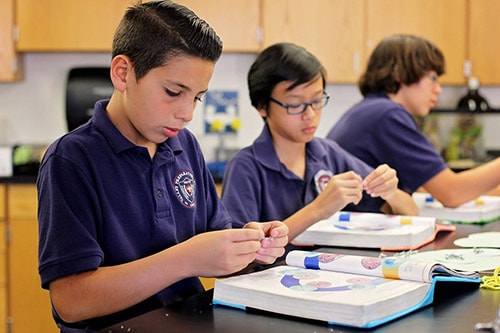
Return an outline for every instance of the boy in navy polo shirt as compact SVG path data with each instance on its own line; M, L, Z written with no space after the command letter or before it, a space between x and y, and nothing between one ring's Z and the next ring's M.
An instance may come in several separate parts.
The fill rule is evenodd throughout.
M246 219L257 221L282 220L288 225L290 240L317 221L328 218L341 209L415 215L419 211L409 195L397 189L398 180L395 171L384 164L374 169L348 153L331 141L314 136L320 120L322 110L329 98L325 91L326 75L324 68L316 57L303 48L289 43L280 43L269 47L261 53L251 67L248 76L251 103L266 122L262 132L252 145L239 151L228 163L223 180L222 199L234 219L234 226L241 227Z
M254 222L246 225L244 229L230 229L232 220L217 196L215 186L194 135L183 127L192 119L194 107L206 91L216 62L222 52L222 42L209 25L186 8L168 1L142 3L128 9L114 36L110 74L114 89L111 99L97 102L94 115L90 121L55 141L47 151L42 163L37 184L39 200L39 268L43 288L49 289L56 321L62 332L101 327L176 301L202 291L198 276L219 276L237 272L252 262L271 263L284 253L288 229L283 223L275 221L263 224Z
M500 157L478 167L461 172L455 172L447 166L443 158L418 127L414 117L425 117L435 107L442 89L438 79L445 71L445 58L440 49L430 41L418 36L402 34L389 36L380 41L371 54L368 64L358 83L360 91L364 98L345 113L326 135L348 151L372 166L385 163L396 169L400 180L399 187L410 194L422 188L446 206L455 207L484 194L500 195Z

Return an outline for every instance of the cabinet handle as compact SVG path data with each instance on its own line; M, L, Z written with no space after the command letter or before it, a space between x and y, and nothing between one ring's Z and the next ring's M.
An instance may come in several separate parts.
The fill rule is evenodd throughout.
M262 27L260 25L257 29L256 34L257 41L260 46L263 42L263 36L264 32Z
M463 70L463 74L465 78L469 78L471 76L472 70L472 62L470 60L466 59L465 61L464 59Z
M354 74L358 74L359 73L359 69L360 65L359 66L360 60L360 56L359 51L355 51L353 52L352 67L353 65L352 69Z

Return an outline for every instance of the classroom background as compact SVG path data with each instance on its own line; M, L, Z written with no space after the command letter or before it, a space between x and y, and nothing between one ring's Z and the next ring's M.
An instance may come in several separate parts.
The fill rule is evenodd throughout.
M65 113L66 83L68 72L74 67L104 67L109 66L111 56L107 53L24 53L23 58L25 77L20 82L0 83L0 145L33 144L47 144L67 132ZM242 54L224 53L215 68L214 74L208 91L229 91L237 93L238 116L242 122L237 131L228 135L225 141L226 148L234 150L251 144L261 131L263 122L257 112L250 104L246 80L247 71L257 55L253 54ZM344 112L354 104L362 99L356 84L327 84L326 92L332 97L324 109L321 123L316 135L323 137ZM203 112L204 101L197 106L193 120L188 126L198 137L208 162L216 161L216 151L220 144L219 135L206 131ZM481 115L480 119L484 127L484 144L487 149L500 150L500 133L496 130L500 125L500 113ZM467 90L465 80L463 85L443 85L443 93L439 96L438 108L455 108L458 101ZM500 108L500 86L480 86L480 92L488 101L491 107ZM446 144L451 128L454 124L456 115L439 115L440 135L442 144Z

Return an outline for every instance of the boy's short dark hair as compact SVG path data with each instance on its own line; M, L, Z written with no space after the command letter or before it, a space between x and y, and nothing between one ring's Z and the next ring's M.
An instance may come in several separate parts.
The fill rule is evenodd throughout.
M195 57L215 62L219 59L222 52L222 42L214 30L202 19L189 9L181 5L168 0L162 1L151 1L128 8L117 29L114 36L112 50L112 57L119 55L125 55L131 59L137 79L143 78L151 69L165 65L172 57L181 55Z
M255 108L262 108L267 106L270 100L271 94L276 85L283 81L289 81L293 82L286 90L291 90L301 84L308 82L319 76L322 78L324 88L326 83L326 70L315 56L302 47L296 45L291 43L279 43L271 46L262 51L250 68L247 79L251 103Z
M358 82L358 86L363 96L374 92L397 93L402 83L403 84L409 85L417 82L424 76L426 71L435 71L438 76L444 74L445 70L445 60L441 51L431 42L423 38L412 35L401 34L399 35L394 35L384 38L376 47L370 56L366 70Z

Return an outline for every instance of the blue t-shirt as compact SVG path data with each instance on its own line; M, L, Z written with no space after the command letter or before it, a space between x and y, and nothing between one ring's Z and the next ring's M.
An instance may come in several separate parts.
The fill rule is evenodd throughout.
M249 221L260 221L283 220L308 204L320 193L331 176L352 170L365 178L373 169L363 162L348 153L332 141L320 138L315 138L306 145L306 165L305 180L288 169L280 162L273 145L267 124L258 138L254 141L253 145L245 148L236 153L227 164L223 180L222 195L222 200L234 219L233 226L240 227ZM344 209L351 210L379 212L384 201L379 198L372 198L365 193L363 199L357 206L349 205Z
M213 179L207 168L198 143L193 134L186 128L160 145L152 160L146 148L134 145L123 136L107 117L105 109L108 101L96 102L95 113L89 122L55 141L48 149L42 162L37 183L39 203L39 270L43 288L48 288L50 281L77 273L98 269L98 267L118 265L149 256L186 240L197 234L208 231L231 228L231 218L218 197ZM98 326L102 323L107 324L177 301L203 290L198 278L193 277L174 284L134 307L114 315L94 319L71 325L77 327ZM56 322L62 322L55 313Z
M403 106L390 100L386 94L369 94L360 102L354 106L344 114L328 133L327 138L335 141L342 147L365 162L373 167L385 163L397 171L397 176L399 180L399 188L411 194L440 172L447 168L446 163L429 140L420 131L414 118Z

